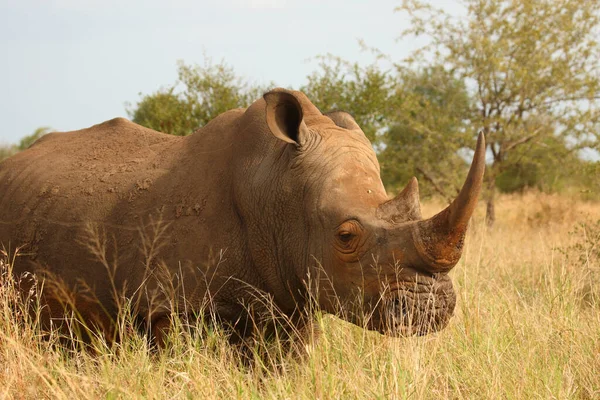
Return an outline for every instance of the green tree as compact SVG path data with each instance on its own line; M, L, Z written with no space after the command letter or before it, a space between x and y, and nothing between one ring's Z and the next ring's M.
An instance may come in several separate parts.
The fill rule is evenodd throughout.
M395 114L396 102L395 90L397 85L396 76L389 71L385 71L375 64L364 67L356 63L351 63L331 55L320 57L319 68L307 77L307 84L300 88L322 112L337 111L344 111L351 114L369 139L375 144L379 143L381 132L390 126Z
M137 103L136 108L131 108L127 110L132 121L151 129L158 131L175 135L186 135L192 132L201 126L201 122L197 121L192 118L192 111L190 105L184 100L180 94L175 94L175 87L164 88L157 91L150 95L144 95L141 100Z
M22 151L28 148L36 141L43 136L51 132L53 130L49 127L39 127L30 135L26 136L22 138L17 146L17 151Z
M435 192L447 199L453 198L457 193L468 166L464 156L468 147L474 145L466 117L469 113L471 102L467 91L463 82L454 78L451 72L440 66L431 66L418 71L399 68L399 83L395 90L397 99L391 127L383 135L384 146L380 155L384 180L389 185L400 187L414 175L423 183L421 192L426 196Z
M581 185L581 181L574 178L584 166L586 162L580 159L577 153L568 148L562 138L554 135L547 135L538 142L521 146L509 153L505 168L500 171L496 178L496 187L503 192L513 192L522 191L528 188L535 188L541 191L550 192L564 191L570 187ZM560 165L560 168L555 167Z
M265 88L249 84L236 76L232 68L223 62L215 64L207 57L203 66L191 66L178 61L178 80L174 85L163 88L149 95L143 95L140 101L133 107L129 106L127 111L131 119L138 124L163 132L176 135L187 135L198 129L223 112L235 108L246 107L264 92Z
M581 184L581 191L584 195L584 198L595 199L600 199L600 161L592 162L588 161L581 163L577 172L577 175Z
M467 16L458 18L419 0L404 0L399 10L407 12L412 19L412 25L403 35L427 35L431 43L413 54L412 61L418 65L433 61L450 67L459 79L465 80L475 100L470 116L474 132L481 129L486 135L489 152L494 157L486 175L487 222L492 224L495 218L494 198L498 176L520 158L512 155L525 145L531 150L546 143L549 137L558 137L571 152L586 146L598 147L600 75L599 16L600 2L585 0L463 0Z

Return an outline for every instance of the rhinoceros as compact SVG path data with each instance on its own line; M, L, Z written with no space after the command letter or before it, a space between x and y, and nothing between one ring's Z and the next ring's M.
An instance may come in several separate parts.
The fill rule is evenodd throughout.
M480 134L470 170L460 193L448 207L430 219L422 219L417 181L414 177L396 197L389 199L380 176L380 167L371 143L350 114L339 111L324 115L302 92L283 89L271 90L247 108L227 111L188 137L181 137L160 133L119 117L80 131L49 133L26 150L0 163L0 241L7 252L19 251L13 262L13 274L27 292L34 276L41 289L42 321L45 327L60 321L68 309L108 336L123 302L127 302L137 317L160 344L173 314L209 313L239 337L247 337L261 327L256 304L267 298L281 314L302 325L304 310L311 301L326 313L332 313L358 325L390 335L422 335L445 328L454 310L456 297L448 273L459 261L468 223L474 211L482 183L485 150L484 137Z

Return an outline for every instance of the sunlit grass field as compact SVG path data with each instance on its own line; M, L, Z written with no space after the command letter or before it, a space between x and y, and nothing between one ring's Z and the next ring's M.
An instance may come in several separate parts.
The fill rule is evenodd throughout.
M483 219L483 204L474 217L461 262L451 273L458 296L456 311L448 327L440 333L424 337L396 339L367 331L328 315L316 315L323 334L304 359L277 356L276 346L271 359L278 367L265 366L258 359L251 367L243 366L223 335L213 331L198 336L176 331L169 348L161 352L149 351L147 340L138 334L130 335L121 343L110 348L99 341L92 351L71 351L59 342L55 334L44 340L35 325L21 323L22 314L10 304L14 295L9 285L0 286L0 398L105 399L157 398L292 399L385 399L420 398L495 399L600 398L600 204L580 201L570 197L529 193L522 196L504 196L498 199L496 226L488 230ZM427 217L442 208L444 204L431 202L423 205Z

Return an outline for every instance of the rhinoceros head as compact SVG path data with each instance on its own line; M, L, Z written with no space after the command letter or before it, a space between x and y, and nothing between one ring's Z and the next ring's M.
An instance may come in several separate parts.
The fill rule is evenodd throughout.
M249 111L259 108L252 119L264 118L264 126L277 140L262 143L270 152L257 169L246 176L259 190L260 203L269 204L261 224L273 226L263 231L279 237L271 256L280 258L278 275L292 274L313 288L313 294L322 308L359 325L391 335L424 334L444 328L453 312L456 298L448 273L459 260L468 223L474 210L481 187L484 168L485 139L480 135L472 165L465 184L454 202L432 218L423 219L421 215L417 180L413 178L393 200L388 197L380 177L380 168L373 148L361 129L349 114L340 111L324 116L302 93L279 89L264 94L264 99L250 107ZM265 257L265 246L269 239L264 237L253 252L257 258ZM299 291L293 284L287 289L295 295ZM261 237L261 229L257 226L255 236Z

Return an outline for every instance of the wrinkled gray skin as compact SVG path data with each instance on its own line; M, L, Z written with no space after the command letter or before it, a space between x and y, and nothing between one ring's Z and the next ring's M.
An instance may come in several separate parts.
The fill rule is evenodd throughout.
M118 308L115 299L130 298L140 321L151 327L160 344L171 312L191 314L208 310L242 339L261 328L261 313L267 311L257 299L268 298L302 330L304 308L313 297L322 309L365 327L389 334L424 334L445 327L456 303L448 272L459 259L465 232L480 190L483 171L483 137L479 140L474 162L462 192L453 204L430 220L421 220L416 179L394 199L390 200L380 178L380 168L371 144L350 115L340 112L324 115L301 93L276 88L247 108L226 112L195 133L185 138L161 134L119 118L81 131L49 134L25 151L0 164L0 240L7 249L23 246L13 268L18 278L26 271L47 278L43 295L45 324L74 307L92 325L111 337ZM22 280L24 292L32 282Z

